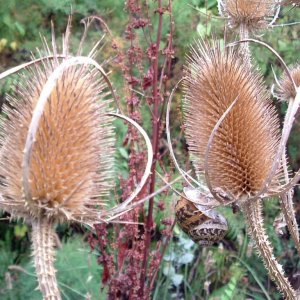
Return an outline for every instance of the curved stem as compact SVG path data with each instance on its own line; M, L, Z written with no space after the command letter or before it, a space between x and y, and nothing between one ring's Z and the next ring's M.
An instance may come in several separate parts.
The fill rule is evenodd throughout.
M34 263L35 265L39 288L43 295L43 300L61 300L61 297L56 278L56 271L54 267L54 233L53 224L47 219L39 219L32 222L32 239L33 249Z
M287 278L284 274L283 268L277 261L273 253L273 249L269 241L263 225L262 206L261 199L257 199L253 201L247 201L242 204L242 208L245 215L246 222L248 227L248 232L252 239L254 240L259 254L262 258L271 278L276 284L278 288L282 293L287 300L293 300L297 299L296 294Z

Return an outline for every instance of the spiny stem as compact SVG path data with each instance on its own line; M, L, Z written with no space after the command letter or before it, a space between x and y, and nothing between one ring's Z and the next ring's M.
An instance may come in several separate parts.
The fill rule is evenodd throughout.
M299 232L298 225L296 219L295 213L293 205L293 194L292 190L290 190L285 194L280 195L280 203L281 209L284 215L284 218L287 224L288 229L295 244L298 253L300 256L300 251ZM282 161L285 179L286 183L289 181L289 177L287 167L287 163L285 153L283 153L282 157Z
M280 203L281 209L284 215L284 218L287 224L288 229L295 244L298 253L300 256L300 245L299 238L298 225L296 219L294 210L293 205L291 191L287 192L291 195L286 195L280 196Z
M53 224L47 219L44 218L33 221L32 226L32 238L34 261L38 282L39 288L43 295L43 300L61 300L61 297L56 278L56 271L54 267L54 233Z
M249 47L249 43L243 43L241 44L240 45L240 55L244 62L245 60L250 67L251 67L251 55ZM246 25L241 24L239 30L240 28L240 38L241 40L248 39L249 37L249 31Z
M282 293L287 300L293 300L297 299L296 294L285 275L282 267L277 261L273 254L273 249L269 241L263 225L262 207L262 203L261 199L257 199L253 201L248 201L242 204L242 208L245 215L246 222L248 227L249 235L254 239L258 253L262 258L271 278L276 284L278 288Z

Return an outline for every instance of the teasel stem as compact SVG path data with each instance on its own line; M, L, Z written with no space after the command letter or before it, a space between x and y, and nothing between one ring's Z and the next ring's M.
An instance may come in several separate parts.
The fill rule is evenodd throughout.
M52 222L44 218L40 218L32 222L32 238L34 261L38 282L39 288L43 295L43 300L61 300L61 297L57 282L56 275L56 271L54 267L54 231Z
M290 190L285 194L280 195L279 199L281 208L289 231L295 244L295 246L299 255L300 255L300 253L299 230L297 222L293 205L293 192L294 191ZM283 153L282 158L284 173L286 184L289 180L289 177L287 167L287 163L285 153Z
M277 261L273 254L273 250L271 246L266 233L263 225L262 208L262 199L256 199L252 201L247 201L242 204L242 209L244 213L249 233L249 234L256 243L257 250L259 254L262 258L271 278L276 284L278 288L282 293L286 299L291 300L297 299L296 294L292 287L290 283L284 274L283 268Z
M249 43L243 43L241 44L240 45L240 56L251 68L251 53L249 47ZM242 24L241 23L239 30L240 39L243 40L248 39L249 37L249 30L246 25Z

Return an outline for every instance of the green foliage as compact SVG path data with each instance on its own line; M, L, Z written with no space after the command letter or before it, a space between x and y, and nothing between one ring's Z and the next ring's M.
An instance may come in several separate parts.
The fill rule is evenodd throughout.
M101 268L97 263L96 255L90 252L89 246L78 238L74 237L67 242L67 244L63 244L61 250L60 248L57 252L55 265L58 272L58 280L63 299L83 299L89 295L91 296L91 299L106 299L105 291L100 291L99 279L101 276ZM18 269L12 269L8 270L5 267L6 277L11 276L11 289L7 289L1 291L1 299L6 300L11 300L26 299L37 300L41 299L40 291L36 290L37 284L34 268L32 262L29 262ZM1 267L9 264L12 265L12 253L8 251L2 251L0 257L6 264L1 263Z

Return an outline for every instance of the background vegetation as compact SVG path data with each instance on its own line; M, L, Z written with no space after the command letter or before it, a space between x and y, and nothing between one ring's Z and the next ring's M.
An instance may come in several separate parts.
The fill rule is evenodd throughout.
M269 280L265 270L245 232L244 223L241 213L233 214L230 209L222 209L229 222L229 232L222 243L209 247L202 247L194 243L175 225L173 235L159 265L158 275L151 295L151 299L242 299L281 299L274 286ZM71 7L73 12L72 29L72 43L75 50L79 42L83 27L80 23L81 19L90 15L98 15L105 20L119 46L125 48L127 42L124 30L128 21L128 11L124 9L124 2L120 0L73 0L46 0L6 1L0 0L0 72L30 59L31 52L35 53L35 47L41 47L40 34L50 40L50 21L53 20L58 38L64 32ZM77 225L61 226L56 229L62 244L57 256L58 277L64 299L106 299L108 287L103 284L103 267L97 258L101 257L98 247L91 253L88 241L92 241L88 230ZM27 225L20 222L11 222L3 214L0 220L0 299L40 299L39 291L33 291L37 285L31 261L29 236L30 230ZM213 17L218 15L216 0L173 0L173 16L175 27L173 38L174 55L172 61L172 74L169 84L171 88L181 76L186 53L189 45L196 38L205 38L213 33L222 40L224 23L222 19ZM272 237L276 255L284 266L288 275L295 274L291 280L296 288L300 287L299 259L285 227L281 228L280 220L274 223L279 213L277 199L265 202L267 230ZM300 50L299 25L294 26L274 27L260 38L274 47L283 57L288 65L295 64ZM126 129L120 121L116 126L118 141L116 159L116 195L120 192L120 177L127 178L129 173L128 159L130 151L123 142L126 137ZM188 166L186 147L182 134L180 106L181 92L178 90L171 117L175 151L181 164ZM174 205L179 197L171 193L165 193L156 197L156 203L164 202L165 210L155 209L154 214L156 228L152 238L153 247L158 240L162 239L161 234L164 227L161 221L167 217L174 219ZM274 81L271 65L277 75L281 76L281 70L275 58L262 48L254 48L254 56L270 88ZM297 121L289 143L291 169L298 169L300 164L300 154L298 150L300 139L299 129L300 123ZM284 24L300 20L299 9L287 8L280 13L278 24ZM121 89L125 81L122 72L113 64L109 63L112 81L117 89ZM85 47L90 50L103 32L103 27L96 23L89 34ZM10 92L14 76L0 83L0 97L2 104L5 100L5 93ZM110 45L106 44L97 59L102 61L116 55ZM147 109L141 108L141 122L149 133L151 122ZM168 172L172 169L167 153L162 158L163 166L159 164L157 168L160 173ZM165 152L166 144L163 134L159 145L161 153ZM296 188L296 212L299 217L299 193ZM284 114L285 104L276 102L280 113ZM167 34L169 27L164 24L163 37ZM153 27L157 27L157 16L153 16ZM165 47L167 41L163 39L161 49ZM175 188L182 189L182 183L178 183ZM113 229L109 226L108 233L109 238ZM149 0L150 7L156 5ZM126 103L120 92L121 101ZM158 178L158 187L161 182Z

